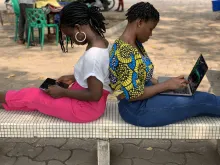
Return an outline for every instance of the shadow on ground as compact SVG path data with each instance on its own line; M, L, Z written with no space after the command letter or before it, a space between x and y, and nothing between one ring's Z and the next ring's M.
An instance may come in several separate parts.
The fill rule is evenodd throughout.
M6 67L0 67L0 75L1 79L0 84L0 89L1 91L13 89L18 89L26 87L39 87L40 85L44 80L43 78L35 79L30 79L29 76L29 72L20 71L16 70L12 70Z
M186 53L191 51L199 53L203 53L213 55L212 58L215 58L214 55L219 55L220 51L220 20L216 18L216 13L214 13L208 9L204 7L199 7L193 10L190 9L184 6L181 6L177 9L174 7L168 10L161 12L161 20L153 33L152 39L163 44L169 44L170 46L174 45L180 48L185 49ZM195 10L199 10L199 12L193 11Z

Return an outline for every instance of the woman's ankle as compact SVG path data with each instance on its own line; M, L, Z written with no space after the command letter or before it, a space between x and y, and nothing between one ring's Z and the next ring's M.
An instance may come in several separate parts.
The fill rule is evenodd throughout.
M6 98L6 92L0 92L0 104L5 103L6 103L5 96Z
M4 109L3 105L0 103L0 109Z

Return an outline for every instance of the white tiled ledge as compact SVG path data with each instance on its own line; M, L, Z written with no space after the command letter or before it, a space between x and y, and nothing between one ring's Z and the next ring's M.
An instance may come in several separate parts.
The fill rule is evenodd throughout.
M159 139L220 139L220 118L200 117L194 118L181 122L167 126L161 127L152 127L146 128L133 126L124 122L119 115L116 102L108 102L106 111L104 115L98 120L90 123L82 124L76 123L71 123L52 117L47 116L37 112L33 112L11 111L0 110L0 137L45 137L80 138L98 138L102 139L107 138L136 138Z

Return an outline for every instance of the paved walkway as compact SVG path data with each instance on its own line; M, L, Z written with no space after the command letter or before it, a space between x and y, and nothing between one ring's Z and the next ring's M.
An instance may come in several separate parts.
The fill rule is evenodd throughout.
M220 23L219 14L211 12L211 1L201 0L150 0L158 9L161 14L161 20L154 32L151 39L145 46L149 54L155 65L155 75L171 75L173 76L181 74L188 75L200 53L203 53L209 66L209 71L198 89L220 95L220 46ZM72 73L75 63L79 59L85 48L81 46L75 46L73 50L70 47L68 55L62 53L59 46L55 46L54 42L47 42L43 51L38 47L31 48L27 50L24 46L20 46L14 43L11 39L13 32L8 26L0 27L0 75L1 79L0 84L0 90L17 89L24 87L39 86L46 77L56 78L64 74ZM156 140L124 139L122 140L112 140L111 143L111 164L114 165L220 165L220 159L216 151L216 140L202 141ZM0 138L0 165L96 165L96 145L94 140L82 139L16 139ZM109 36L108 39L111 43L121 34L123 29ZM131 0L126 2L126 8L133 2ZM120 13L110 13L118 16ZM108 99L115 99L111 97Z
M156 140L125 139L121 140L111 140L111 165L219 165L220 161L215 148L216 141L198 141ZM97 165L96 150L96 145L95 140L83 139L9 139L0 139L0 157L1 165Z

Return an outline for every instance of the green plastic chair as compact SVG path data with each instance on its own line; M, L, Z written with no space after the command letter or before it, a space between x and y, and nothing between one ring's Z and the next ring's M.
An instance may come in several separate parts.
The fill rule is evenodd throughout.
M17 41L18 37L18 29L19 23L20 9L18 0L13 0L11 1L12 5L15 15L15 32L14 41Z
M39 32L39 39L41 47L41 49L43 49L44 43L44 34L45 28L50 27L55 27L56 29L56 45L58 45L59 34L58 25L56 24L47 24L47 21L46 16L43 10L42 9L38 9L28 8L26 10L26 14L28 27L27 48L30 46L30 39L31 37L34 42L34 28L38 28Z

